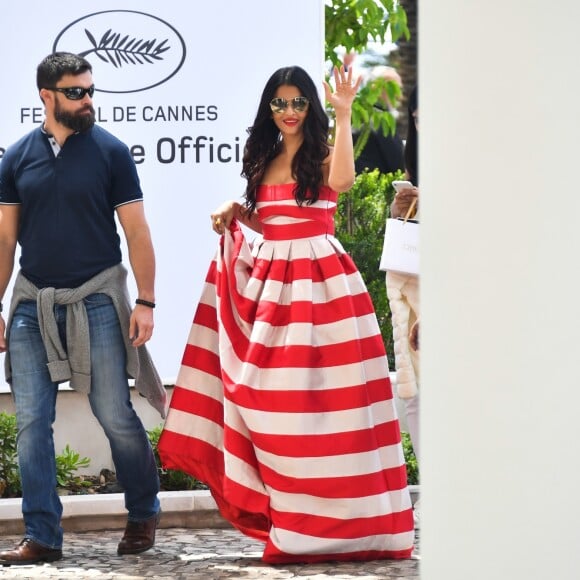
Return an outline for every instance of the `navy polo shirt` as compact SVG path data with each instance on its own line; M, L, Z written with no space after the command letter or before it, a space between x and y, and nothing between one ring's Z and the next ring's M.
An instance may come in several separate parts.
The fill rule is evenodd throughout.
M0 163L0 204L17 204L21 205L18 241L21 247L20 266L23 274L38 287L75 288L102 271L121 262L122 257L115 219L115 209L121 205L139 200L143 197L136 168L127 146L101 127L95 126L88 132L70 135L56 156L45 132L40 127L34 130L7 149Z

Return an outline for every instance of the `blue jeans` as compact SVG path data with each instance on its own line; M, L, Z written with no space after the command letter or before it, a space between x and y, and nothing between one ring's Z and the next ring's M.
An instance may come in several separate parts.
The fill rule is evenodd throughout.
M62 505L56 490L56 467L52 425L55 419L55 409L58 386L50 378L47 366L47 356L39 329L36 302L24 301L17 306L11 324L8 341L12 371L12 390L15 402L18 432L17 448L23 495L22 509L26 531L25 536L49 548L61 548L63 539L61 523ZM154 516L159 510L159 480L154 455L145 430L130 401L129 388L126 370L126 352L118 318L111 300L106 294L89 295L84 301L87 310L90 334L91 364L91 391L88 397L92 411L102 427L109 441L117 478L125 490L125 503L129 520L140 521ZM55 305L55 314L62 342L66 349L66 306Z

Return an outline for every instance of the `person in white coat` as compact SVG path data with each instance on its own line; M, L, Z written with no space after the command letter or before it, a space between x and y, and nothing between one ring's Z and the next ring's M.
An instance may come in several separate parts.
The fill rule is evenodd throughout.
M420 375L418 335L420 313L419 290L419 276L391 271L387 271L386 276L387 295L392 316L395 364L397 379L397 394L405 403L407 425L412 445L419 464L420 463L419 394ZM404 217L413 204L418 208L419 193L418 156L418 92L416 86L410 94L408 105L408 129L405 147L405 163L406 177L414 185L398 191L390 207L391 218ZM415 507L415 520L418 525L418 506L416 502ZM412 217L418 219L418 209Z

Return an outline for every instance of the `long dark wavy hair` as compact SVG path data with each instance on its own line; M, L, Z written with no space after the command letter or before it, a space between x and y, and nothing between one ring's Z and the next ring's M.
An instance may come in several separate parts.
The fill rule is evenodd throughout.
M416 85L410 94L408 102L407 136L404 153L405 161L405 168L410 177L411 182L417 187L419 183L418 164L418 134L415 122L414 114L417 110L418 106L418 89Z
M245 205L250 214L255 210L257 189L261 182L267 166L281 151L281 134L274 122L269 104L279 87L284 85L295 86L309 102L309 107L303 126L304 139L292 162L292 175L297 184L294 193L298 205L305 203L312 204L319 198L319 189L323 182L322 165L329 153L328 139L329 129L329 120L320 101L315 84L306 71L297 66L279 68L272 75L265 85L253 125L247 131L249 135L244 148L243 163L241 175L247 179L245 195Z

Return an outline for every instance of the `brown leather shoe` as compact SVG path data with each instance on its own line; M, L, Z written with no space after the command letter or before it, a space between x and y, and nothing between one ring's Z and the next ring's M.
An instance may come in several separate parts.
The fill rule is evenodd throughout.
M21 542L15 549L8 551L4 551L0 553L0 565L5 566L34 564L40 562L50 562L62 559L62 550L49 548L42 545L29 538L24 538Z
M117 553L121 555L141 553L153 547L155 542L155 538L156 528L159 522L160 514L154 516L144 521L128 521L125 530L123 537L118 545Z

